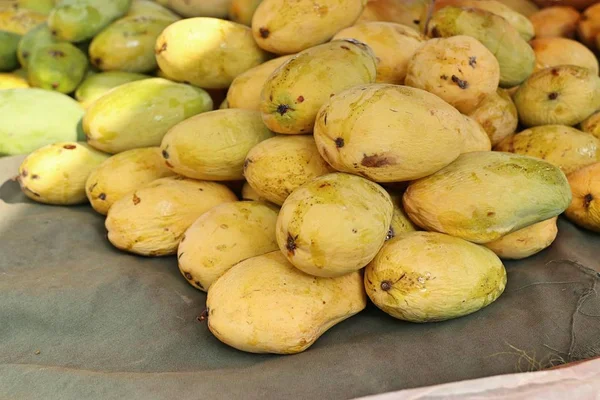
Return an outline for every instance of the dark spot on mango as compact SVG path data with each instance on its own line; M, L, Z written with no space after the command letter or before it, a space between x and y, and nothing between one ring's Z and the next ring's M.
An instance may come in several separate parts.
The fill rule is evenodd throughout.
M550 100L554 100L558 98L559 94L556 92L552 92L548 94L548 99Z
M57 50L51 50L48 54L53 57L57 58L61 58L65 56L65 53L63 51Z
M452 75L451 80L455 83L462 89L467 89L469 86L468 82L459 78L455 75Z
M341 48L346 50L350 50L350 48L346 46L342 45Z
M412 21L413 23L417 25L420 24L420 20L418 19L416 19Z
M30 53L29 55L29 52L25 51L22 53L23 58L25 58L25 59L29 57Z
M31 179L35 180L38 179L39 179L39 175L35 174L34 173L31 177Z
M78 146L70 144L68 145L64 145L63 148L71 150L76 148Z
M102 58L98 57L94 58L93 61L94 65L99 66L101 66L103 62Z
M361 162L361 165L366 167L373 168L377 168L389 165L395 164L394 160L388 157L383 156L376 154L368 156L365 153Z
M220 227L222 229L228 229L228 225L226 224L221 224Z
M587 210L590 206L591 203L594 199L593 195L591 193L586 195L585 195L583 199L583 207Z
M284 104L280 104L277 108L277 113L281 114L279 115L284 115L290 108L289 106Z
M195 285L203 289L203 288L202 284L198 281L193 282L195 283Z
M381 282L380 286L382 290L387 292L387 291L391 290L392 286L392 284L390 281L386 280L385 280Z
M166 150L162 150L162 154L163 158L168 159L169 159L169 154Z
M106 194L104 193L100 193L102 194L99 194L98 198L101 200L105 200L106 198Z
M554 76L558 76L559 74L559 73L558 69L554 68L551 70L551 74Z
M332 93L331 93L329 97L331 98L332 97L336 94Z
M302 103L304 101L304 97L303 96L299 96L297 99L297 100L298 103Z
M491 217L495 216L495 212L487 212L487 216L490 217Z
M286 245L286 249L288 250L288 254L290 255L294 255L297 247L296 242L297 236L295 237L288 233L288 235Z
M433 27L433 29L431 31L431 37L433 38L437 38L441 37L441 35L438 28L437 27Z
M252 160L247 158L244 162L243 167L244 171L246 171L249 164L253 162Z
M184 242L186 238L186 235L184 234L181 239L180 242Z
M186 253L183 252L178 255L178 260L182 259L180 258Z
M185 278L189 280L193 279L192 275L188 272L185 272L184 274Z
M345 143L343 138L339 137L335 139L335 143L337 148L341 148L344 147Z
M445 75L441 75L440 78L440 79L447 80L448 78L448 76L444 74Z
M21 174L23 177L27 177L28 175L28 171L24 169Z
M269 37L270 33L269 29L264 27L260 27L262 28L259 28L259 33L261 37L261 38L265 39Z
M181 83L186 84L188 84L189 86L190 82L188 81L184 81Z
M57 89L59 87L59 83L55 82L51 84L51 86L53 89Z
M323 188L331 186L331 184L329 183L324 183L320 185L319 188Z
M134 192L132 199L134 205L140 204L141 200Z
M167 50L167 44L168 43L164 42L159 49L158 48L155 52L157 55Z
M356 234L358 232L357 229L352 229L352 232Z
M473 57L469 57L469 65L473 68L475 68L477 61L475 56L471 56Z
M385 240L387 241L395 237L395 232L392 226L391 228L391 225L386 236Z
M328 115L325 111L323 119L324 121L324 125L328 124L327 123L327 119Z

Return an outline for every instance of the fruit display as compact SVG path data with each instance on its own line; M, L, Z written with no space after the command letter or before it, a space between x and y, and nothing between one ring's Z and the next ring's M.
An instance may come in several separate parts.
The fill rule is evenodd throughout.
M224 344L249 353L295 354L307 350L329 329L367 308L368 303L395 319L417 324L467 317L501 300L510 275L503 263L535 256L560 240L559 218L566 218L582 229L600 233L600 84L598 54L600 43L600 8L591 1L469 0L297 0L292 2L281 0L10 0L0 7L0 156L25 156L15 176L25 196L35 202L57 206L88 205L103 218L109 244L131 256L166 257L200 296L206 295L205 328Z

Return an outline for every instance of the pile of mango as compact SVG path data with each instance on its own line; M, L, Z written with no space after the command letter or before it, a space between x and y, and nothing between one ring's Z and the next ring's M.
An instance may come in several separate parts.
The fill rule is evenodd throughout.
M207 307L202 317L220 341L246 352L291 354L305 350L331 327L363 310L369 301L394 318L415 323L442 321L471 314L493 303L504 292L507 276L502 260L527 258L549 247L558 235L557 218L562 214L581 227L600 233L600 83L597 53L600 42L600 3L576 0L541 8L528 0L281 0L26 0L13 2L0 11L1 70L16 70L0 75L0 154L29 154L20 166L17 178L25 195L37 202L62 206L88 203L104 217L109 241L118 249L145 257L171 256L190 285L207 293Z

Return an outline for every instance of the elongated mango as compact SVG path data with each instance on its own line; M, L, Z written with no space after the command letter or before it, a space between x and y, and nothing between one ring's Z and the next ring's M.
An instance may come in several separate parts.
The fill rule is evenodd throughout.
M75 92L75 98L87 109L93 102L112 89L123 84L139 80L151 78L150 76L141 74L117 71L96 73L86 77L82 83L80 84Z
M226 18L231 1L232 0L162 0L168 7L186 18L197 17L205 17Z
M538 253L550 246L554 241L558 233L557 222L557 216L553 218L534 224L511 233L492 242L486 243L483 245L491 250L502 259L521 259L529 257Z
M158 19L164 19L169 20L173 22L181 19L181 17L162 5L154 1L150 0L133 0L129 9L125 17L130 17L134 16L136 17L141 16L150 17Z

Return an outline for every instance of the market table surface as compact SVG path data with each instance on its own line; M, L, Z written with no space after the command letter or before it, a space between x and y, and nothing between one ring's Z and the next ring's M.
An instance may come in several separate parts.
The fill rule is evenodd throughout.
M197 318L205 307L205 294L191 287L179 273L175 257L145 258L118 251L107 241L103 217L86 205L71 207L46 206L29 201L11 179L23 157L0 158L0 399L144 399L167 398L190 399L206 398L217 399L344 399L421 386L545 368L565 362L594 357L600 355L600 296L596 290L600 276L600 235L581 230L561 217L558 237L552 247L529 259L506 263L509 281L504 294L494 304L472 315L441 323L413 324L395 320L371 305L358 315L332 328L304 353L288 356L246 354L220 343Z

